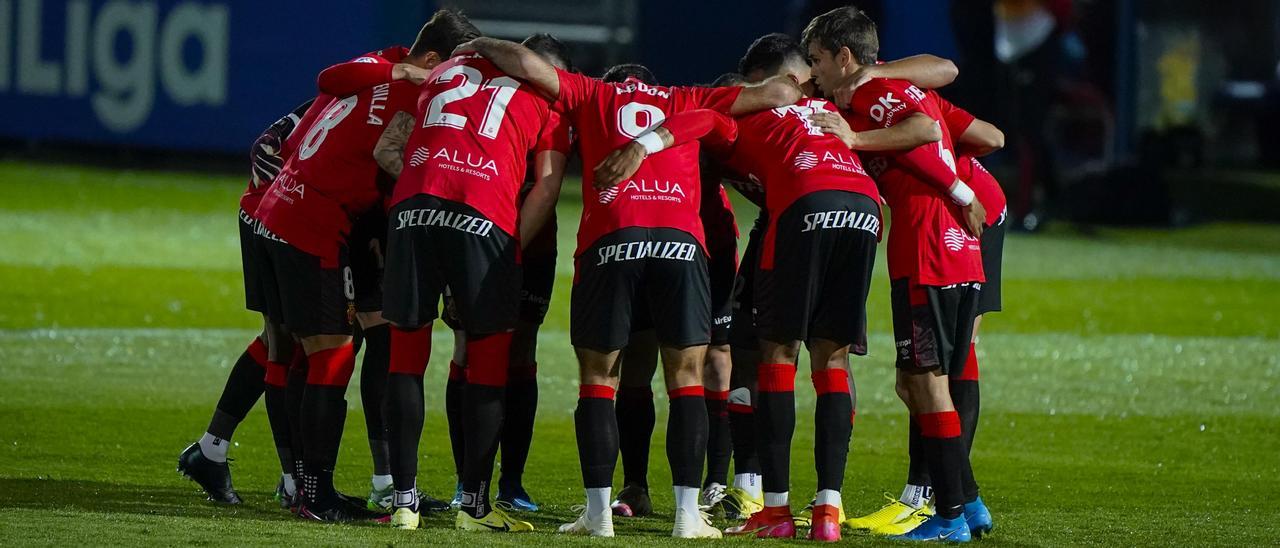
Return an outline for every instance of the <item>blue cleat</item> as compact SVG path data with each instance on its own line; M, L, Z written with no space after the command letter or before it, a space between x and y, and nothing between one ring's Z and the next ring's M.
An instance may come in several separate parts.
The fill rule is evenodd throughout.
M980 496L972 502L965 504L963 514L969 528L972 536L979 539L983 536L990 533L994 528L993 518Z
M932 542L968 542L973 539L964 515L953 519L947 519L935 514L917 527L902 535L890 538L897 540Z
M522 486L518 486L509 490L500 488L497 498L498 501L508 503L515 510L525 512L538 512L540 508L536 503L532 501L530 496Z
M455 493L453 499L449 503L449 505L452 509L457 510L461 508L462 500L462 484L460 480L456 485Z

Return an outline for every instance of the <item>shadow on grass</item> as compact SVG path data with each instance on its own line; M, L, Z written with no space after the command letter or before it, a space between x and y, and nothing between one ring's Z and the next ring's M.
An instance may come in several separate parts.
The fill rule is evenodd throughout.
M84 511L110 513L125 513L182 517L210 517L233 516L240 519L273 521L293 518L292 514L282 509L265 493L242 493L246 503L232 506L208 502L200 488L193 483L186 487L126 484L64 479L0 478L0 509L9 508Z

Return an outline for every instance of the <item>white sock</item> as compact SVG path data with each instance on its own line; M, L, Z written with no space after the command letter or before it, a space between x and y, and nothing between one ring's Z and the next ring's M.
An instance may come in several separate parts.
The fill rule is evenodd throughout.
M910 484L907 484L902 492L899 501L915 509L919 509L925 505L932 493L930 487Z
M282 481L286 495L291 497L296 496L297 491L296 484L291 474L281 474Z
M200 439L198 443L202 454L211 461L221 463L226 461L227 451L230 441L216 437L211 434L206 432Z
M752 473L745 473L741 474L735 474L734 479L734 486L747 492L753 498L758 499L762 497L761 475Z
M589 488L585 489L586 495L586 510L589 515L596 515L611 512L610 506L611 498L611 487L603 488Z
M675 486L673 487L675 503L675 507L677 515L684 512L694 516L698 515L698 505L699 489L695 487Z
M382 491L392 486L393 480L391 475L371 475L371 481L373 489L378 491Z
M838 508L842 507L841 495L839 491L829 489L819 490L815 498L815 506L824 505L830 505Z
M763 493L764 503L766 507L789 507L789 492L773 493L765 492Z

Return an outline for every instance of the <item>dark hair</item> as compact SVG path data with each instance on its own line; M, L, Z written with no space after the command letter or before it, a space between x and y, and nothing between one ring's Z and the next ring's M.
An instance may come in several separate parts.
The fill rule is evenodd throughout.
M524 46L538 54L550 63L571 72L573 68L568 46L550 34L546 33L538 33L530 36L522 42Z
M745 54L738 63L738 72L743 75L749 75L759 70L770 75L774 74L786 63L794 59L808 64L808 56L796 40L789 36L781 33L771 33L756 39L750 46Z
M721 75L714 80L710 86L711 87L729 87L739 85L746 83L746 79L742 74L730 72Z
M481 36L480 32L460 11L449 9L440 9L434 13L430 20L421 28L410 50L409 56L420 56L430 52L435 52L443 59L448 57L461 44Z
M608 69L602 77L602 81L609 83L620 83L625 81L629 78L634 78L648 85L656 85L657 80L649 69L642 65L631 63L616 65Z
M847 6L830 11L814 18L803 31L801 41L805 48L815 42L824 49L836 53L843 47L847 47L859 64L873 64L877 61L879 46L876 25L864 12L851 6Z

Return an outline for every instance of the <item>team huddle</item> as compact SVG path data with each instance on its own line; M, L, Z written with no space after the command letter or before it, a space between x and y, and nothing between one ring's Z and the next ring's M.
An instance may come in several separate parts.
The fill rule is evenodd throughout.
M582 203L570 300L570 335L581 373L575 427L585 500L577 519L558 528L563 533L613 537L615 518L652 514L647 471L655 414L651 382L661 364L670 403L666 445L675 499L673 537L700 538L740 535L838 541L844 528L914 540L968 541L994 528L969 462L979 410L976 335L982 314L998 310L1005 196L977 158L1003 146L1003 134L932 92L956 78L954 64L929 55L879 63L877 27L863 12L847 6L813 18L799 39L772 33L752 42L736 69L707 86L663 86L641 65L616 65L598 79L575 72L568 48L546 33L516 43L485 37L459 12L441 9L423 26L412 46L382 49L327 68L317 77L319 94L270 126L252 146L252 176L238 213L247 307L262 314L265 326L234 365L206 433L181 454L178 468L218 502L239 503L226 461L233 431L263 394L282 473L275 493L282 506L307 519L330 522L379 521L401 529L418 529L422 513L456 510L457 529L493 532L534 530L518 513L539 511L522 478L534 431L538 330L550 306L557 258L555 208L570 157L582 158ZM840 498L856 411L849 355L867 355L867 308L884 206L894 215L887 242L898 394L910 414L908 477L902 496L869 515L846 520ZM450 503L417 491L417 459L424 421L424 380L437 317L453 330L455 344L444 396L458 487ZM814 446L817 493L796 513L789 498L791 445L796 423L795 377L801 346L808 350L815 393ZM368 498L338 493L332 481L347 410L346 393L361 346L360 389L373 464ZM760 209L741 255L728 186ZM615 497L611 486L620 453L625 484ZM499 450L503 464L494 494L490 487ZM721 531L711 515L738 523Z

